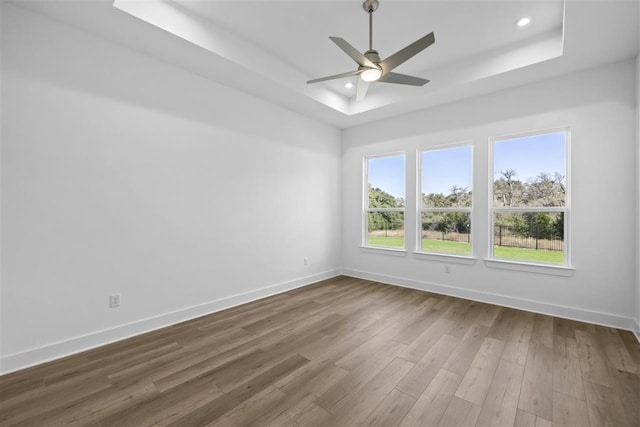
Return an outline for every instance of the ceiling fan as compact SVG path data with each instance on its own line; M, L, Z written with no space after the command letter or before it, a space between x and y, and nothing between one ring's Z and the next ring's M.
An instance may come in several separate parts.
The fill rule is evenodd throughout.
M434 32L430 33L398 51L382 61L377 51L372 48L372 40L373 13L379 6L378 0L365 0L362 7L369 15L369 48L363 55L344 39L337 37L328 37L359 65L358 70L306 81L308 84L348 77L358 76L356 101L364 99L370 83L375 81L389 83L417 86L423 86L430 80L392 72L392 70L431 45L435 42Z

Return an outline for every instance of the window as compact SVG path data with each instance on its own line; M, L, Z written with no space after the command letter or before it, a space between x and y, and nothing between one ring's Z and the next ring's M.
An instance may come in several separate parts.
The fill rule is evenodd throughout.
M472 170L472 146L467 144L427 150L420 153L420 187L419 216L419 251L438 254L471 255Z
M405 210L405 154L365 158L365 197L364 222L365 226L364 239L365 246L401 249L405 248L404 224Z
M539 264L569 265L568 246L568 220L569 209L567 165L569 138L569 129L493 139L493 179L491 203L491 258Z

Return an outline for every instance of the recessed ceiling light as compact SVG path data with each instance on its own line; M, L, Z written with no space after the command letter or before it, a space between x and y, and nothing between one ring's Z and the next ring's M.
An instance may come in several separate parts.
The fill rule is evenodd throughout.
M516 25L519 27L524 27L530 24L531 20L529 17L522 17L516 21Z
M345 86L347 89L351 89L353 87L353 83L351 82L349 82L345 84Z

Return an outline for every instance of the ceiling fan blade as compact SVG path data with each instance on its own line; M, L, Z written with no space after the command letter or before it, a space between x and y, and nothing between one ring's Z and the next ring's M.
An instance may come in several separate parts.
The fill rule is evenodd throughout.
M361 66L374 68L378 67L370 60L357 50L345 40L341 38L337 37L329 37L332 41L357 63Z
M433 32L432 32L421 38L390 56L384 60L379 64L383 71L383 74L387 74L392 70L409 59L428 47L435 42L435 37Z
M330 80L342 78L346 77L350 77L359 75L362 71L358 70L354 71L343 73L315 79L307 81L307 84L315 83Z
M366 94L370 84L370 82L363 81L363 80L359 78L357 84L356 101L362 101L364 98Z
M422 86L429 82L430 80L412 76L391 72L389 72L381 77L378 81L380 82L400 84L407 85L418 86Z

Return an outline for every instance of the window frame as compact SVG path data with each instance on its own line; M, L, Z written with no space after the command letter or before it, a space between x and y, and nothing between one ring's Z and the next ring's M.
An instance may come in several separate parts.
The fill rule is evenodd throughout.
M464 141L441 144L421 148L417 150L416 187L416 235L415 250L414 254L419 258L436 260L448 258L452 261L458 260L463 263L467 260L475 260L474 252L473 235L474 211L473 207L474 189L474 144L472 140L466 140ZM471 151L470 178L471 176L470 190L472 194L471 203L471 207L447 208L423 208L422 203L422 156L424 152L433 151L440 151L450 149L459 148L461 147L469 147ZM422 247L422 214L430 212L435 213L440 212L444 213L451 212L463 212L469 214L470 228L469 238L470 252L467 254L458 254L442 252L425 251Z
M396 151L392 152L363 156L363 162L362 193L362 239L361 248L374 253L380 251L384 253L403 255L406 253L407 243L406 227L407 219L406 211L407 191L407 155L406 151ZM388 157L394 157L397 156L404 156L404 194L405 206L400 208L369 208L369 192L368 190L369 182L368 176L369 174L369 160L374 159ZM403 215L403 231L405 232L403 242L403 246L400 248L385 246L372 245L369 243L368 220L368 214L371 212L401 212Z
M570 167L571 141L571 126L562 126L528 131L490 137L488 151L488 173L489 177L488 184L488 256L485 261L487 266L497 268L525 271L566 276L571 274L574 270L571 261L571 171ZM563 207L513 207L509 208L499 207L494 207L494 187L495 177L494 173L495 159L495 146L496 142L560 132L565 132L565 145L564 149L565 161L565 202ZM564 214L563 227L564 238L563 245L564 263L556 263L505 258L496 257L494 252L495 244L495 220L496 214L503 213L539 213L537 212L556 213Z

